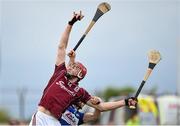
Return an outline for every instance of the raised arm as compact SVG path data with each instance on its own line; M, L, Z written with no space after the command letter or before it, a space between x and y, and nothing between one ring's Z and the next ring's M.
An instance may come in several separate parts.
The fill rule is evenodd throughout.
M66 50L68 43L70 33L73 25L77 20L81 20L83 17L81 13L81 10L79 14L76 14L74 11L73 16L73 18L69 21L67 26L66 27L64 32L63 33L59 43L57 53L56 64L57 66L63 63L64 61L65 63Z
M72 50L68 53L69 59L69 64L71 64L75 63L75 60L76 54L74 50Z

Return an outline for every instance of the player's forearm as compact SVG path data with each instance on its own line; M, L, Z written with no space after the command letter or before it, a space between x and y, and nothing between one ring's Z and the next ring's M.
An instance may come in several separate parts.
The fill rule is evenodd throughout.
M75 63L75 58L73 57L74 58L70 58L69 63Z
M59 48L63 48L66 49L67 47L70 34L72 27L73 26L68 24L65 29L65 31L64 31L62 36L60 40L59 47Z
M123 106L125 106L125 101L123 100L119 100L121 101L109 102L103 102L98 105L97 110L98 108L101 112L115 109L119 108Z

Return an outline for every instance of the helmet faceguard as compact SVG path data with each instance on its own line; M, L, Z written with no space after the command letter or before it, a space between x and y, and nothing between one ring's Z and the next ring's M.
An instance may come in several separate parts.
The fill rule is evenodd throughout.
M79 69L79 73L78 71L77 75L72 75L69 73L67 73L67 77L69 78L76 77L78 78L78 81L82 80L85 76L87 72L87 70L85 66L81 63L79 62L75 62L76 67L80 68Z
M85 66L81 63L80 62L76 62L76 63L80 68L81 69L77 75L77 77L81 80L84 78L87 73L87 70Z

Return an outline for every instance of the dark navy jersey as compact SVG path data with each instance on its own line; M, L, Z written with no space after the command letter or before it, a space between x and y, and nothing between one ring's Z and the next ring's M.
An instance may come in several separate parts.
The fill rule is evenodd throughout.
M61 118L59 120L62 126L63 125L78 125L83 124L83 121L84 113L80 112L72 105L69 107L68 108L64 113L63 113Z

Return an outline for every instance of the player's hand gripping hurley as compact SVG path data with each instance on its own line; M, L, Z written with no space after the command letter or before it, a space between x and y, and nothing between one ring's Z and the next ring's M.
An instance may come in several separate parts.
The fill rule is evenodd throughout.
M100 17L111 9L111 7L108 3L104 2L100 4L99 5L95 14L93 18L85 32L76 45L73 50L76 51L76 50L84 39L88 33L94 25L96 22Z
M161 56L160 52L156 50L151 50L153 51L149 51L148 55L149 65L144 77L141 83L141 84L138 89L134 97L137 98L143 87L145 83L149 77L152 71L156 65L161 60ZM130 106L131 109L135 109L135 106Z

